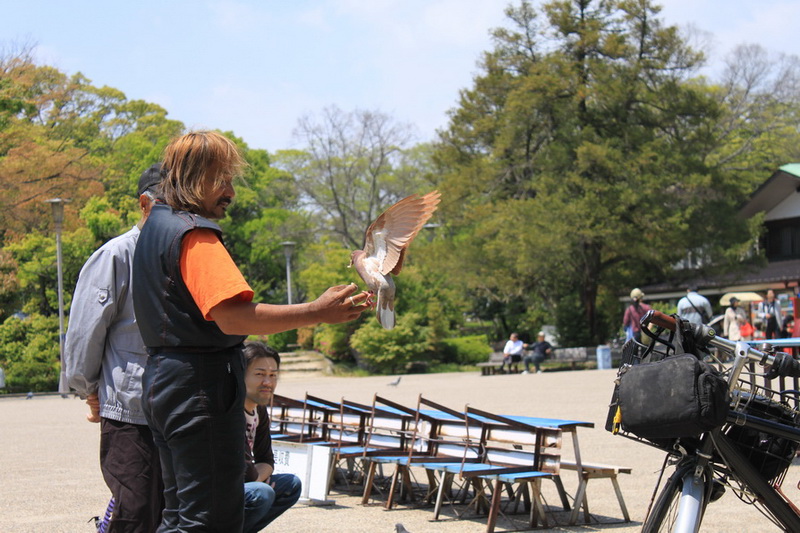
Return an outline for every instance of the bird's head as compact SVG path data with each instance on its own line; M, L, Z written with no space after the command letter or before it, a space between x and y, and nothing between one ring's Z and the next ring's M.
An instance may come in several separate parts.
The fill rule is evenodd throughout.
M356 250L351 253L350 260L348 267L349 268L353 266L358 258L366 254L363 250Z

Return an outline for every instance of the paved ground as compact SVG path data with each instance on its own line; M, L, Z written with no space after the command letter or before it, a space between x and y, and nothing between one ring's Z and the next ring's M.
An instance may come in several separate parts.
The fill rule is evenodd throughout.
M579 434L584 460L631 466L635 473L619 478L633 522L628 524L598 523L619 521L622 517L609 481L595 480L589 484L589 502L593 516L591 524L574 527L556 527L556 531L593 531L638 532L664 455L657 450L609 434L602 429L615 373L612 369L523 375L480 376L475 373L404 376L396 388L388 385L395 377L342 378L330 377L302 377L284 379L279 388L279 393L300 398L307 392L325 398L370 402L375 393L412 406L420 393L435 401L460 409L467 403L479 408L514 414L594 421L595 429L582 429ZM85 408L81 400L46 397L0 399L0 533L93 533L93 526L86 521L104 511L109 495L98 468L99 426L84 421ZM433 522L431 508L400 507L385 512L380 505L361 506L359 497L333 491L334 507L298 506L279 518L268 530L290 533L392 533L395 523L402 523L412 533L477 533L485 531L485 517L459 521L447 510L443 520ZM750 506L742 504L734 495L727 493L709 508L701 531L716 532L766 532L779 531ZM800 491L796 488L800 475L800 466L792 465L783 488L795 502L800 502ZM555 492L545 484L545 497L555 502ZM574 490L574 482L566 472L567 490ZM498 531L508 530L509 524L499 523Z

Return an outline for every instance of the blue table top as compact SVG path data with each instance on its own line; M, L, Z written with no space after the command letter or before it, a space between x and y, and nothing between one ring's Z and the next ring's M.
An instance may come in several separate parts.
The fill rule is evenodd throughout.
M577 427L594 427L594 423L585 421L567 420L535 417L512 415L503 415L510 419L530 425L541 427L549 427L567 429Z
M746 342L757 349L760 345L764 343L768 343L775 347L800 347L800 338L796 337L797 338L786 338L766 340L760 340L746 341Z
M510 419L531 426L570 429L578 427L594 427L594 423L585 421L556 419L549 418L515 415L500 415ZM445 412L433 409L424 409L419 411L432 418L442 421L457 421L461 419ZM406 415L406 413L382 404L379 409L393 414L402 415ZM315 407L327 409L332 409L331 406L323 405L309 399L308 405ZM491 420L471 413L470 417L477 421L491 423ZM800 338L795 339L780 339L783 340L796 340L800 347ZM361 410L348 406L353 411L359 411Z
M594 427L594 423L585 421L569 420L527 416L515 415L503 415L500 416L531 426L559 428L564 429L569 429L577 427ZM421 412L438 420L449 421L456 421L460 419L449 414L435 410L421 410ZM474 414L470 414L471 418L480 422L493 423L493 420Z

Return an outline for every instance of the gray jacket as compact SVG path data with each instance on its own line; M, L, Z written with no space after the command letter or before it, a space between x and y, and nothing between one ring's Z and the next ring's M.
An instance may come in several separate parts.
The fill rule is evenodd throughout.
M109 241L92 254L81 270L72 301L63 360L69 385L83 398L92 393L98 393L101 417L142 425L146 424L141 405L142 391L142 375L147 359L147 353L134 316L131 288L133 256L140 231L135 227L129 231Z
M682 318L690 322L697 324L702 324L712 319L713 313L710 303L705 297L693 291L687 293L687 295L680 299L677 305L677 314ZM698 311L702 311L706 316L705 321Z

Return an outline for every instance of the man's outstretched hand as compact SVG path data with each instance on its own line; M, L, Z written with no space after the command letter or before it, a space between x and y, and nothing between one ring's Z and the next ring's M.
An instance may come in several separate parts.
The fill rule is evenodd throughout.
M356 284L334 286L328 289L318 298L313 303L320 317L320 322L332 324L346 322L356 319L365 310L370 309L372 305L369 292L362 291L355 295L355 293L358 288Z

